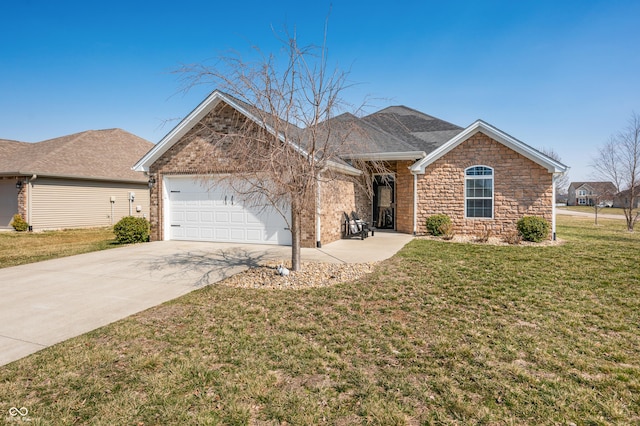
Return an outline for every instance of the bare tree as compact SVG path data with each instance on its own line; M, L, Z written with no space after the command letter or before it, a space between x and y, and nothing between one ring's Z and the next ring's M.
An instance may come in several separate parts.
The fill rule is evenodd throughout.
M617 189L613 188L610 182L592 182L587 185L591 188L588 194L588 203L594 210L594 224L598 226L598 214L600 210L606 203L610 202L612 203Z
M336 179L350 179L358 185L366 185L370 173L354 174L356 164L348 164L341 160L340 154L355 147L347 148L354 130L344 120L337 120L336 116L348 107L342 96L348 86L348 73L329 67L325 40L322 45L299 46L296 34L285 33L283 38L278 38L281 47L280 54L264 54L256 48L257 62L246 61L234 54L220 57L215 65L198 64L184 67L179 71L185 79L187 90L198 84L210 84L232 97L255 119L250 121L240 114L235 115L232 130L201 124L198 136L210 141L211 153L219 158L236 159L227 163L225 181L250 204L277 209L286 220L292 235L292 270L300 270L300 257L302 222L310 208L316 201L318 185ZM384 165L369 161L366 167L384 170ZM203 169L200 173L212 173Z
M569 188L570 180L569 176L567 173L560 175L555 179L556 194L562 194L566 193L568 186ZM562 162L560 155L552 148L542 148L541 152L552 159L557 161Z
M625 216L628 231L633 231L635 223L638 219L637 202L640 180L640 116L633 111L626 127L618 133L612 136L599 150L598 155L594 160L593 166L597 175L614 183L618 192L618 197L622 198L622 206Z

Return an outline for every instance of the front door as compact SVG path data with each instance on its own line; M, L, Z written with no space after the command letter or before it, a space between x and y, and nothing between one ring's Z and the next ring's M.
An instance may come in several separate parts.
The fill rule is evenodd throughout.
M393 175L377 175L374 177L373 188L374 192L373 203L373 225L379 229L395 229L395 183Z

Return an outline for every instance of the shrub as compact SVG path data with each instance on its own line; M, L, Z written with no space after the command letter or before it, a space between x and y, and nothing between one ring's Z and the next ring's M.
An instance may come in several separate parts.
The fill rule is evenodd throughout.
M452 231L451 219L447 215L443 214L438 214L430 216L426 219L426 228L428 233L434 236L439 236L451 233Z
M505 242L511 245L516 245L520 244L522 237L518 231L512 231L505 233L503 238L504 242Z
M491 228L486 228L485 230L475 237L475 242L482 243L487 243L489 240L491 236L492 232Z
M455 237L455 233L453 225L451 222L443 224L440 228L439 228L442 234L442 238L447 241L451 240Z
M517 228L524 241L539 242L547 238L548 238L550 227L549 223L543 218L535 216L525 216L517 222Z
M150 224L145 218L129 216L125 216L114 227L114 231L117 241L122 244L143 242L147 242L149 239L149 234Z
M12 219L11 225L12 225L15 230L20 232L27 231L29 227L28 223L24 220L20 214L15 214Z

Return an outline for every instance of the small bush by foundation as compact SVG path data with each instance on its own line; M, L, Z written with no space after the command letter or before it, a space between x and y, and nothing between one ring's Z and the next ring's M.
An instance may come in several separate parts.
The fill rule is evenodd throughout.
M533 242L540 242L549 236L550 225L545 219L535 216L525 216L517 222L517 229L523 240Z
M438 236L447 235L452 233L452 226L451 219L447 215L443 214L434 214L436 215L429 216L426 220L426 229L428 233L434 236Z
M15 214L12 219L11 225L12 225L15 230L20 232L27 231L29 227L28 223L24 220L20 214Z
M149 241L149 234L150 224L145 218L129 216L126 216L119 221L114 227L114 233L118 242L122 244L145 242Z

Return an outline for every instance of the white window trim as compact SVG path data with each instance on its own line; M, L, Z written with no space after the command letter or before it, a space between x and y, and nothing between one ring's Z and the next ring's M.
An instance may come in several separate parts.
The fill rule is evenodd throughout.
M494 219L495 209L495 189L494 191L495 183L495 172L494 168L486 165L472 165L474 166L467 167L464 171L464 218L474 220L490 220ZM471 217L467 216L467 199L488 199L488 197L467 197L467 181L471 179L485 179L489 176L485 175L471 176L467 176L467 171L477 167L484 167L491 170L491 199L492 203L491 208L491 217Z

